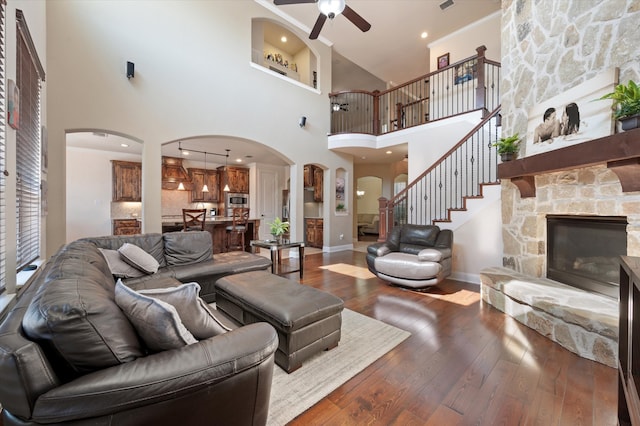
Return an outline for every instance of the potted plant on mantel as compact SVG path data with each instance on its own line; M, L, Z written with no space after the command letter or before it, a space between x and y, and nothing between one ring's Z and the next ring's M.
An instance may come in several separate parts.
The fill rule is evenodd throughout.
M620 122L623 131L634 129L640 127L640 87L630 79L627 85L620 84L615 87L614 91L603 96L599 100L611 99L616 110L613 117Z
M278 217L276 217L273 222L269 224L270 228L270 232L278 243L281 243L283 235L288 232L289 228L289 222L284 222Z
M502 162L510 161L516 159L520 149L519 145L521 141L518 133L507 137L500 138L497 142L491 145L497 147L497 152L501 157Z

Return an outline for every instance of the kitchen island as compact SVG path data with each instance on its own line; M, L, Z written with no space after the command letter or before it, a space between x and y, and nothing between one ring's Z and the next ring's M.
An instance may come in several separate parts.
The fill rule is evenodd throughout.
M208 217L205 222L205 230L211 233L214 253L226 252L226 243L227 239L226 230L227 226L233 225L233 217L217 217ZM245 234L245 251L250 252L254 250L248 242L259 239L259 233L260 219L250 218L248 222L247 230ZM182 216L162 216L162 232L182 231L183 226Z

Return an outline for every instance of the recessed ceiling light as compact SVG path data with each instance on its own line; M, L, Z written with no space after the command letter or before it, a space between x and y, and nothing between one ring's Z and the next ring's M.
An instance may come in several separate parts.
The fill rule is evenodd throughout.
M386 150L386 154L392 154L392 151L388 150L387 152Z
M238 163L241 163L242 161L242 159L241 158L237 158L235 161Z
M287 38L286 36L282 36L281 39L282 42L285 43L287 42Z
M421 36L422 39L426 39L428 37L428 33L426 31L422 33Z
M189 155L189 151L184 150L180 151L182 152L182 155L187 156Z
M120 146L125 148L130 146L126 143L121 143Z

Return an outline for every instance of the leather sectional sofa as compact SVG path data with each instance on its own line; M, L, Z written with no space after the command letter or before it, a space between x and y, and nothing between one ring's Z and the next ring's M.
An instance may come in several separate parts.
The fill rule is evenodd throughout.
M132 288L172 287L188 281L202 282L203 297L214 299L214 281L221 276L252 270L269 269L270 261L259 256L242 252L217 255L211 258L211 236L207 231L114 237L87 238L70 243L57 252L19 296L16 304L0 325L0 403L3 407L3 425L71 424L76 425L168 425L231 424L264 425L267 419L275 352L278 345L278 337L273 327L266 323L249 324L171 350L151 351L116 302L118 287L102 249L116 249L125 243L136 244L156 259L160 269L154 274L125 279Z

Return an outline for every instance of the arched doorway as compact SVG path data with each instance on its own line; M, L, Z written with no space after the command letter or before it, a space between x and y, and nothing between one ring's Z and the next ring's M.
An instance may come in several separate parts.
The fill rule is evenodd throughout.
M379 212L378 199L382 194L382 179L375 176L365 176L357 179L356 190L356 206L358 229L358 241L376 241L379 231Z

